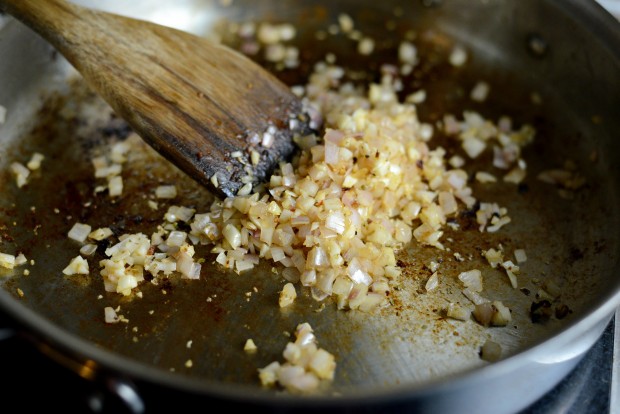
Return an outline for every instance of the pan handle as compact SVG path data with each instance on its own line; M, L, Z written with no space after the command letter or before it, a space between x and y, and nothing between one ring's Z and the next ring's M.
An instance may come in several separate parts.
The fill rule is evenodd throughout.
M135 386L131 381L119 378L110 377L103 381L104 392L95 392L87 398L88 407L93 413L110 412L137 414L145 414L145 405Z
M0 341L7 340L21 340L36 347L38 351L73 372L90 381L91 387L90 395L86 394L86 403L91 412L96 413L107 412L137 414L145 414L145 405L135 386L130 380L119 377L112 373L97 372L84 376L77 367L84 368L86 366L60 351L17 327L11 327L12 323L6 316L0 313Z
M132 414L142 414L145 410L144 403L133 384L126 380L116 378L114 379L108 380L108 389L118 397L122 401Z
M16 329L15 329L10 325L12 325L11 321L7 317L2 314L0 314L0 341L6 340L15 337L17 333Z
M11 338L15 336L16 335L16 331L14 329L10 328L0 328L0 341L6 340Z

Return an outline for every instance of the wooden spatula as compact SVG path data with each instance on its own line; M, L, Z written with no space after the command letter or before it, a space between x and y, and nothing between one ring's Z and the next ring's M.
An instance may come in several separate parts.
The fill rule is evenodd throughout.
M149 144L183 171L221 196L232 196L249 181L255 185L268 178L279 161L289 158L296 148L292 139L295 134L306 133L308 117L303 113L302 104L286 85L260 66L234 50L199 36L148 22L85 8L60 0L0 0L0 7L37 32L57 49L80 73L90 86L104 98L116 112Z

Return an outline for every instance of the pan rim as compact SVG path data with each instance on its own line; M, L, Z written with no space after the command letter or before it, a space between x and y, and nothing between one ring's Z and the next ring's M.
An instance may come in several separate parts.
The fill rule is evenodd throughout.
M362 405L399 401L411 401L457 391L475 383L492 381L515 372L526 363L536 360L535 356L585 337L587 342L580 352L571 358L571 369L598 339L620 305L620 290L610 295L600 305L564 326L560 332L541 342L526 348L506 358L482 367L470 368L453 374L449 377L436 379L417 384L406 384L377 388L378 392L369 392L368 387L336 397L322 394L309 396L287 395L275 395L260 389L256 386L226 383L176 374L132 359L128 357L97 346L75 334L61 328L21 303L4 290L0 288L0 308L11 316L15 321L28 328L28 336L36 338L35 345L45 344L78 364L95 362L94 372L106 378L127 379L134 381L142 381L203 397L222 398L232 401L253 404L276 404L285 407L303 406L310 408L339 407L355 404Z

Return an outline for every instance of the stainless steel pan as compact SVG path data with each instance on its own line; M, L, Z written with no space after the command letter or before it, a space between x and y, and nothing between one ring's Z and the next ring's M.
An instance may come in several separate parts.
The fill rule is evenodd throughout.
M505 328L484 328L473 322L447 320L441 311L448 301L462 300L457 279L447 281L436 295L419 293L429 275L423 264L443 258L446 271L457 275L466 266L433 249L412 247L401 257L406 277L392 307L374 315L339 311L329 302L322 306L305 292L291 311L280 311L276 300L284 279L267 264L247 276L228 273L206 261L200 281L171 280L163 286L145 285L143 299L128 299L105 293L96 272L76 280L63 277L61 271L77 251L65 235L76 219L99 227L113 224L114 230L151 231L163 212L148 209L142 196L160 183L178 183L182 201L206 210L211 196L145 147L144 156L133 164L127 180L126 197L114 205L93 193L91 150L111 135L124 136L129 132L80 82L68 82L69 67L46 43L17 22L3 16L0 31L0 103L7 108L7 120L0 130L2 252L21 252L34 261L27 276L3 271L0 309L17 321L14 329L87 379L104 382L124 398L133 412L144 409L139 392L150 389L177 405L190 401L220 406L249 408L260 411L295 411L336 410L444 412L516 412L535 401L563 378L599 337L620 302L619 251L620 172L618 168L620 117L620 25L593 1L487 0L396 2L231 1L133 2L111 1L81 3L205 34L224 21L266 20L296 24L303 61L311 62L333 51L341 62L373 72L385 61L394 58L394 49L405 32L415 29L422 59L439 62L454 41L469 48L472 59L462 72L437 62L419 74L430 99L420 107L420 118L435 123L438 114L473 108L493 119L508 113L516 122L533 122L538 131L535 143L525 150L529 174L524 187L475 188L480 198L494 198L508 207L515 223L492 239L483 239L474 231L453 236L451 247L478 260L480 250L500 243L527 251L522 290L512 289L500 272L485 271L488 288L513 309L513 322ZM281 357L281 352L296 324L307 321L314 327L320 345L336 355L338 366L335 381L323 395L302 398L260 388L256 370ZM354 17L357 27L381 42L371 61L360 58L344 38L316 41L313 34L335 22L342 12ZM562 165L569 158L588 182L572 199L561 198L555 188L535 179L537 171ZM551 282L561 289L552 306L567 305L568 315L552 315L546 323L532 323L530 311L538 287ZM24 161L34 150L46 154L43 172L19 191L7 170L11 161ZM462 97L480 79L493 85L490 101L476 106ZM502 359L494 364L479 359L479 348L488 338L502 345ZM128 324L107 325L102 321L104 306L120 306ZM277 73L290 84L304 81L309 64L297 70ZM250 357L241 350L248 337L260 344L258 353ZM532 93L542 98L542 103L532 104Z

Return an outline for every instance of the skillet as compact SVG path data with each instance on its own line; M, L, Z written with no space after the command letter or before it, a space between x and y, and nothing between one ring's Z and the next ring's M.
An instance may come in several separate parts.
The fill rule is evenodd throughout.
M472 59L463 71L454 72L440 62L420 74L430 99L420 107L420 118L435 122L437 115L473 107L492 119L505 114L537 126L537 140L525 151L528 167L527 191L475 188L476 193L507 205L516 224L494 239L482 239L476 232L454 235L453 249L472 254L501 242L512 249L525 246L529 257L523 268L531 295L511 288L500 272L488 272L489 287L513 308L513 322L507 328L485 329L476 324L448 320L440 314L444 305L459 294L457 280L436 295L418 294L429 275L422 265L439 257L437 251L412 246L402 259L407 275L397 306L374 315L338 311L332 306L322 307L305 293L290 312L278 310L275 300L284 280L266 264L245 278L206 264L200 281L170 280L163 286L146 286L140 302L104 293L96 274L70 281L59 273L77 250L65 235L76 218L98 226L147 231L161 219L161 212L145 208L141 198L161 183L180 182L181 201L206 208L212 196L145 148L132 166L127 197L112 205L94 195L90 152L108 139L125 137L130 131L78 82L67 81L68 66L42 41L10 18L3 27L0 102L7 107L7 122L0 127L3 170L2 191L3 251L21 251L34 262L28 276L6 275L0 297L1 308L18 321L20 334L31 338L42 350L90 379L116 384L133 384L137 393L147 387L159 387L169 396L270 410L362 408L379 411L388 409L450 412L456 407L484 412L515 412L533 402L566 375L600 335L620 301L618 265L618 174L614 158L619 153L615 132L619 123L617 86L619 29L617 23L593 2L468 2L363 4L344 1L330 7L303 2L277 3L234 2L227 8L216 2L195 1L157 7L142 2L128 7L114 0L105 4L111 10L181 25L188 30L206 33L223 20L268 20L294 22L304 59L312 63L330 51L349 64L376 72L380 64L393 58L398 40L411 28L428 36L418 39L423 60L443 55L455 38L470 50ZM255 370L278 358L288 339L282 334L303 321L311 322L322 346L337 354L338 374L327 395L302 399L259 387ZM345 11L369 34L386 42L369 61L352 54L350 44L339 38L317 43L311 34L326 27ZM529 312L537 287L549 279L561 288L560 302L571 310L566 317L534 325ZM556 189L535 179L536 172L562 165L570 158L588 183L569 199L560 197ZM46 154L45 171L25 188L17 189L7 167L14 160L25 159L35 150ZM480 78L490 82L493 92L488 101L477 106L461 98ZM503 360L491 364L479 358L479 347L489 338L502 345ZM129 324L108 326L102 320L104 306L120 306ZM302 65L297 71L278 73L290 84L304 80L311 67ZM250 358L241 351L248 336L261 343L261 352ZM454 275L465 269L443 257ZM385 31L385 20L395 20L396 29ZM532 93L542 96L542 104L532 105ZM164 20L175 13L179 20Z

